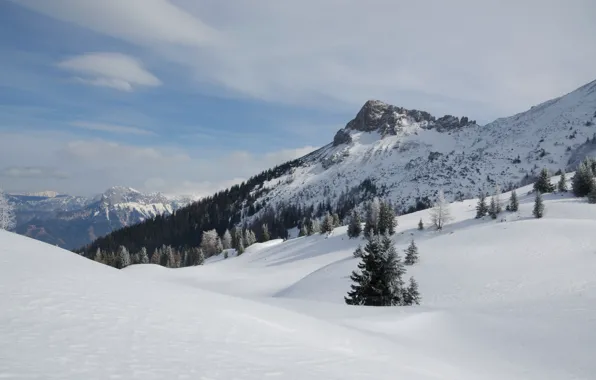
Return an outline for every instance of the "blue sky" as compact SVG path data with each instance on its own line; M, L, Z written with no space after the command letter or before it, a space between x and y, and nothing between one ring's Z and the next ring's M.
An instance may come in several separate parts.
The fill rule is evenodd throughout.
M207 194L330 142L335 132L351 119L367 99L378 99L409 108L425 109L438 116L445 114L466 115L483 123L524 110L532 105L564 93L596 78L596 29L592 21L596 6L590 1L505 1L493 6L470 1L375 1L370 2L238 0L232 3L212 0L114 0L92 1L66 0L1 0L0 11L0 186L9 191L55 190L79 194L94 194L114 185L130 186L146 191Z

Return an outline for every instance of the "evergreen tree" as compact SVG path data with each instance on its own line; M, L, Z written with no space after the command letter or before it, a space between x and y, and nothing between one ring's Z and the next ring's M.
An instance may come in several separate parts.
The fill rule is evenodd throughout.
M341 225L340 217L339 217L338 213L333 213L332 218L333 220L333 224L334 228L340 227Z
M97 248L94 258L94 261L105 264L104 258L100 248Z
M333 223L333 218L328 212L323 219L323 223L321 225L321 233L326 233L328 234L332 232L334 228Z
M365 237L370 239L373 236L378 234L378 227L380 216L380 208L381 210L379 199L375 197L368 205L367 208L364 232Z
M502 211L501 194L501 190L499 186L497 185L495 189L495 193L494 196L496 211L497 215L501 213Z
M486 196L484 192L481 192L479 196L478 205L477 203L476 210L476 219L479 219L483 217L488 213L489 209L487 205L486 204Z
M230 231L226 229L226 230L224 233L222 240L222 244L224 249L231 249L233 244L232 243L232 237Z
M229 254L227 250L224 250L224 259L227 259L229 256Z
M568 190L567 181L565 172L562 171L557 186L557 191L560 192L567 192Z
M400 260L392 240L387 236L382 237L374 236L368 240L361 258L361 261L358 265L360 272L354 271L350 277L354 283L351 286L351 290L345 298L345 302L350 305L387 306L404 305L404 298L406 291L402 277L406 270Z
M202 238L200 246L206 256L210 257L221 252L223 249L221 242L221 240L218 235L216 229L211 230L203 232Z
M410 276L409 285L406 292L404 303L406 305L419 305L421 300L421 297L418 288L418 284L414 278Z
M269 229L267 224L263 224L262 227L262 241L265 242L271 240L271 236L269 232Z
M418 224L418 230L420 230L420 231L424 230L424 225L422 219L423 218L421 218Z
M201 248L197 248L197 258L196 265L203 265L205 261L205 256L204 252Z
M591 191L589 192L587 196L588 202L592 204L596 204L596 183L594 183L594 179L592 179Z
M0 188L0 230L5 230L10 231L16 227L16 219L14 211L13 206L9 201L7 197Z
M139 260L141 264L145 264L149 263L149 259L146 248L144 247L142 247L140 252L139 255Z
M359 216L356 210L352 210L352 215L350 219L350 224L348 225L348 229L347 234L350 239L359 237L362 231L361 221Z
M310 234L316 234L321 232L320 224L318 220L317 219L312 219Z
M235 227L233 231L232 237L232 246L238 253L242 253L244 250L244 238L242 230L240 227Z
M547 169L544 167L541 171L539 176L537 180L534 184L534 190L541 193L550 193L554 191L554 186L551 184L549 174Z
M153 253L150 259L150 263L152 264L159 265L160 263L161 252L159 248L156 248Z
M588 195L592 191L594 182L593 181L594 174L590 162L590 160L586 159L579 165L574 176L572 180L572 191L576 197L583 197Z
M246 229L244 234L245 236L245 247L248 247L256 243L257 241L256 237L253 231L249 229Z
M300 228L298 236L300 237L309 235L308 234L308 229L306 223L307 222L303 222Z
M131 263L130 255L128 251L125 246L120 246L118 250L117 260L116 263L116 267L119 269L124 268L130 265Z
M395 234L396 221L395 220L395 213L393 209L389 203L385 202L380 202L380 209L378 225L378 233L383 235L387 234L391 236L391 235Z
M450 211L449 206L444 197L444 193L440 189L437 200L433 207L430 211L431 220L434 226L439 230L441 230L445 224L451 220L452 218Z
M541 193L540 191L536 191L536 195L535 200L533 211L533 216L536 218L542 218L544 213L544 206Z
M418 253L418 249L413 239L405 252L406 253L405 258L405 262L404 260L405 265L412 265L418 262L419 260Z
M494 195L491 199L489 209L489 215L490 215L492 219L496 219L498 214L497 209L496 201Z
M363 251L361 246L359 245L355 251L353 252L353 256L356 258L361 258L363 255Z
M513 212L517 212L519 208L519 204L516 192L514 189L511 194L509 208L509 210Z

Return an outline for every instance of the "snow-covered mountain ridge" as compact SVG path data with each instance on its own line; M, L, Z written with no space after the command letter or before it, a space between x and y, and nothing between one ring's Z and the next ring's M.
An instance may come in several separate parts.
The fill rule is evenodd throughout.
M291 203L309 205L327 201L334 204L342 193L354 192L365 180L374 184L382 196L390 199L405 209L415 204L417 200L433 200L439 189L443 189L448 199L468 199L477 195L480 190L493 191L495 185L505 188L530 181L544 166L552 171L571 169L585 156L596 150L596 80L568 94L533 107L527 111L480 126L466 117L460 118L448 115L437 119L425 111L408 110L378 101L368 101L353 120L337 133L333 142L302 158L282 175L268 181L260 189L262 204Z
M183 198L170 198L160 193L145 194L131 188L119 186L115 186L94 197L85 197L53 194L49 192L32 195L23 195L13 194L9 195L10 201L14 204L17 218L17 232L46 242L70 249L86 244L116 229L135 224L158 215L169 215L175 210L191 202Z

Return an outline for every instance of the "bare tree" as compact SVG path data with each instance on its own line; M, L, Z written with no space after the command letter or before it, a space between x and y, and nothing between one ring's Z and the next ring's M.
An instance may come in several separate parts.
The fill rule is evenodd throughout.
M16 223L15 217L13 207L7 198L2 190L0 188L0 229L6 230L10 230L16 227Z
M440 189L437 200L430 211L430 215L431 221L435 227L439 230L441 230L445 224L452 220L452 217L449 208L449 204L445 201L444 194Z

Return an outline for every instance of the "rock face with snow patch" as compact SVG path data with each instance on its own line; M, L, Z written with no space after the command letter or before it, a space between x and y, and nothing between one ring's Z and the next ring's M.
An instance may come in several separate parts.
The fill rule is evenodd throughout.
M10 199L15 206L16 214L18 221L16 232L43 241L69 249L73 249L84 245L114 230L137 223L149 218L164 214L169 214L186 203L171 199L159 193L153 194L144 194L133 189L124 187L112 187L102 194L91 198L62 195L52 196L34 195L11 195Z

